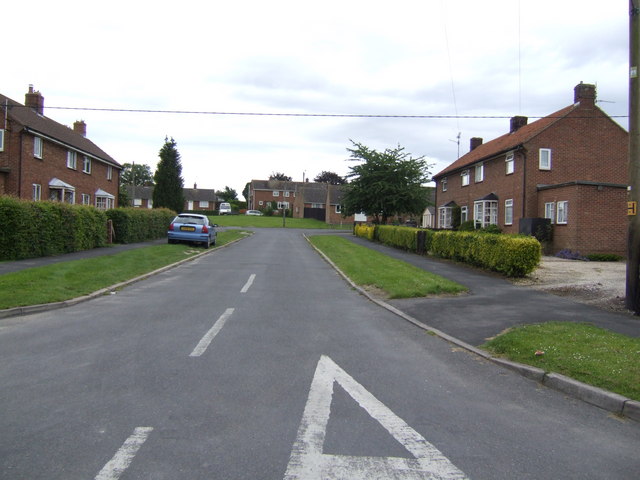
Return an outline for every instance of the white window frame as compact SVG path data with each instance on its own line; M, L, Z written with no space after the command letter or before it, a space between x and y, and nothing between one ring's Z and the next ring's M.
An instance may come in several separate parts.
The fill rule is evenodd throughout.
M42 189L41 184L32 184L32 199L35 201L40 201L41 199Z
M91 160L88 156L84 156L83 159L83 173L90 174L91 174Z
M290 197L290 193L291 192L287 191L282 192L284 193L284 197Z
M475 183L479 183L483 181L484 179L484 165L485 164L481 163L475 166L475 177L474 179Z
M67 188L57 187L50 187L50 201L56 201L71 204L75 204L75 191Z
M67 168L75 170L77 169L77 154L76 152L72 150L68 150L67 153L67 163L66 161Z
M547 148L539 148L539 170L551 170L552 153L551 149Z
M115 203L113 198L108 197L104 196L100 196L96 195L96 208L103 210L106 210L114 208Z
M82 205L91 205L91 196L88 194L83 194L81 195L82 199Z
M453 214L453 207L438 207L438 227L444 229L451 229L453 226L452 220Z
M515 169L515 157L513 153L509 153L506 157L505 162L506 175L509 175L514 173Z
M466 186L468 186L470 183L470 175L469 170L464 170L461 174L461 183L463 187Z
M483 200L474 202L474 220L476 227L483 228L492 225L498 225L498 200Z
M558 201L556 204L556 224L568 224L568 201Z
M513 225L513 199L506 199L504 209L505 207L505 225Z
M444 178L441 180L442 192L446 192L447 190L447 178Z
M336 213L340 214L341 212L341 205L337 204L335 207L335 213Z
M199 208L209 208L209 201L202 201L202 200L198 202Z
M142 199L140 198L134 198L133 201L133 206L136 207L141 207L142 205Z
M278 210L287 209L291 208L289 202L278 202L278 207L277 205Z
M461 223L468 221L468 206L462 206L461 209Z
M273 197L279 197L280 192L278 191L273 191Z
M5 131L4 129L0 129L0 151L4 151L4 143Z
M257 203L261 206L265 205L264 204L264 201L261 200Z
M311 206L311 208L316 208L325 209L326 207L327 206L323 203L312 203Z
M113 177L113 167L110 165L108 165L107 168L107 180L111 181Z
M545 204L545 211L544 218L550 219L550 223L553 224L555 223L555 211L556 207L555 202L548 202L546 203Z
M41 137L35 136L34 139L34 157L40 159L44 158L43 157L43 140Z

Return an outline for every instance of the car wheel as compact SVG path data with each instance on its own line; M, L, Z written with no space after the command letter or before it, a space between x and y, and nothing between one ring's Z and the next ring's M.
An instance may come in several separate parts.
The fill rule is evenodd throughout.
M207 249L210 247L210 242L208 239L205 243L204 241L204 248Z

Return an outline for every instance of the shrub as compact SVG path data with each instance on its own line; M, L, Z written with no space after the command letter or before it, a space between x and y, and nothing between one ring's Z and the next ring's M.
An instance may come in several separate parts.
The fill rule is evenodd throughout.
M119 243L132 243L139 242L161 238L166 235L169 224L176 214L174 211L165 208L155 209L123 208L109 210L107 213L108 218L112 220L115 233L115 241Z
M354 234L359 237L366 238L371 241L374 240L375 226L370 226L362 224L357 224L354 228Z
M458 231L474 231L475 229L475 222L472 220L468 220L466 221L461 223L458 228Z
M569 249L563 249L556 253L556 257L564 259L575 260L588 261L588 258L583 256L578 252L573 252Z
M417 233L419 229L411 227L406 227L383 225L379 225L376 232L377 236L377 240L386 245L414 252L417 250Z
M614 254L606 254L602 253L604 254L590 254L586 255L586 258L591 261L611 262L615 262L620 261L624 259L624 257Z

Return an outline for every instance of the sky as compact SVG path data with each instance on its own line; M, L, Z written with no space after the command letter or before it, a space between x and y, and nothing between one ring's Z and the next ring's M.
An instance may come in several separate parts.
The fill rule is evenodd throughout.
M352 141L380 151L400 146L414 158L425 157L434 175L468 151L471 136L488 141L508 132L510 116L525 115L532 121L573 103L573 89L579 82L597 84L598 106L628 129L629 39L629 0L447 0L326 0L322 2L278 0L192 1L136 0L103 2L34 0L4 4L2 33L5 41L0 93L22 103L30 84L45 97L45 115L67 126L80 119L87 123L87 137L120 163L148 164L154 172L166 137L174 138L181 157L184 186L223 190L227 185L241 194L247 182L281 172L300 182L327 170L345 176L354 164L349 158Z

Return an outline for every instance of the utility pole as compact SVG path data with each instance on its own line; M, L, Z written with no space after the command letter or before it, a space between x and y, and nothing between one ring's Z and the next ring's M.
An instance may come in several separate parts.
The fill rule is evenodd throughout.
M640 315L640 218L637 214L637 206L640 199L640 85L638 77L638 68L640 64L640 0L629 0L630 11L629 36L629 157L629 186L628 209L629 220L628 231L628 249L626 287L626 307L637 315Z

